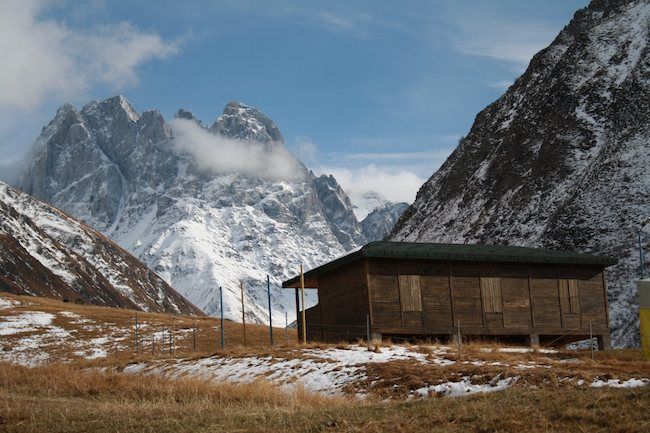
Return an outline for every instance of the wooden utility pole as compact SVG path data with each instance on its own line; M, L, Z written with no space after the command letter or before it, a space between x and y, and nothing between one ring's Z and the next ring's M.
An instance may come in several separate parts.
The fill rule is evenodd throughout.
M247 346L246 331L245 311L244 298L244 288L243 281L240 281L241 300L242 312L243 335L243 340L245 348Z
M458 354L458 358L460 361L461 357L461 350L462 340L461 333L460 320L458 320L457 323L457 336Z
M594 351L593 338L592 323L590 320L589 325L589 330L590 334L589 343L590 347L591 359L593 362L595 359Z
M304 289L305 291L304 282L304 276L303 267L301 264L300 269L301 302L302 310L301 314L302 330L302 339L303 343L306 343L306 317L305 308Z

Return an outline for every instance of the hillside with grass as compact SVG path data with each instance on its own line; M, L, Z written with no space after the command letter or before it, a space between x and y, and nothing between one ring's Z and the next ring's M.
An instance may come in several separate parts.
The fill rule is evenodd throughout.
M274 328L274 345L270 345L269 327L248 324L245 332L242 324L225 320L225 346L222 350L220 321L214 318L185 316L72 304L44 298L1 294L0 303L0 427L13 431L162 431L212 431L216 429L245 431L383 431L400 427L403 431L430 431L435 426L442 431L521 431L524 425L531 431L591 426L593 431L635 431L650 420L642 407L649 397L650 365L637 350L594 352L556 347L531 348L505 345L485 340L464 340L460 346L443 341L417 341L399 344L387 340L380 343L352 342L298 344L295 329ZM537 422L534 426L521 418L525 412Z

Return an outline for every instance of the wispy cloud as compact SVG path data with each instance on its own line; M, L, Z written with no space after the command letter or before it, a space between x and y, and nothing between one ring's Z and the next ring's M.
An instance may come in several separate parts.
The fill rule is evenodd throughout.
M406 169L396 169L383 165L370 164L354 168L334 167L319 167L318 174L332 174L349 196L353 204L358 206L363 205L365 194L369 192L378 192L391 201L412 203L418 190L426 180L426 177L422 177ZM362 212L356 212L358 218L363 219L370 209L361 208Z
M472 55L490 58L512 64L519 69L525 69L534 54L548 45L560 30L556 26L542 22L513 22L486 17L474 18L465 16L455 21L455 28L449 36L454 48L461 52Z
M288 7L283 10L282 15L292 19L298 24L306 26L316 26L332 33L344 34L362 38L368 37L370 33L370 28L374 20L370 14L357 12L345 14L331 10L316 9L305 7Z
M391 201L412 203L420 187L440 166L455 147L459 136L455 134L447 134L440 137L445 139L447 144L442 146L431 149L414 151L403 151L336 153L321 153L309 137L298 137L291 149L300 156L301 149L307 149L308 159L302 159L318 174L333 174L351 199L354 204L362 203L365 194L369 192L378 192ZM381 138L357 139L365 144L377 143L386 144L411 142L413 139ZM358 214L358 218L363 218L365 214Z
M280 179L289 180L294 178L299 171L296 159L282 146L266 146L262 144L224 138L210 133L191 120L175 118L170 122L174 133L174 145L178 151L192 155L199 168L216 173L229 173L236 172L264 179Z
M117 88L135 84L138 79L138 70L144 64L155 59L164 59L179 52L179 41L168 42L156 34L143 31L126 22L99 26L87 29L72 29L62 22L42 17L46 7L46 2L35 0L24 0L19 2L3 1L0 17L0 53L4 63L0 71L0 110L7 109L32 110L39 107L47 98L74 99L81 97L94 85L106 85Z

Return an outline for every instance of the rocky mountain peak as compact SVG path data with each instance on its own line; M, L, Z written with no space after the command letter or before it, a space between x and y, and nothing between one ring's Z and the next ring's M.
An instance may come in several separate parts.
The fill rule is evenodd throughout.
M199 126L203 126L201 120L198 119L191 111L181 108L175 113L175 118L182 119L190 120L194 122Z
M332 176L317 179L301 162L290 170L305 172L304 176L282 177L259 177L244 170L203 171L197 167L196 154L180 152L169 126L157 110L137 114L127 100L118 96L104 101L90 101L79 114L72 106L58 114L61 119L69 112L70 122L56 121L52 129L56 134L43 135L39 140L43 143L23 178L22 189L84 221L135 255L192 302L209 314L219 313L218 286L224 287L225 317L234 320L241 319L240 281L244 282L247 320L261 322L268 319L266 284L266 274L271 276L274 322L284 320L284 311L293 314L293 298L279 288L280 281L294 273L296 266L314 267L364 242L349 199ZM212 132L233 139L261 142L276 157L285 155L282 136L274 122L259 110L240 103L229 103L212 127ZM229 145L214 151L216 158L232 159L231 150L238 147ZM179 110L176 117L196 119L188 110ZM247 142L243 149L261 150Z
M237 101L231 101L226 106L222 115L218 117L209 129L212 133L229 138L257 142L265 144L283 144L284 140L279 129L271 119L259 110Z
M135 123L139 120L140 116L129 101L123 95L117 95L101 101L92 101L83 107L82 112L85 116L97 118L101 117L115 121L127 121Z
M334 234L347 251L361 244L365 243L365 239L361 233L358 223L353 211L353 207L349 198L332 175L321 175L313 180L313 184L317 195L320 201L323 205L324 212L327 219L333 229Z

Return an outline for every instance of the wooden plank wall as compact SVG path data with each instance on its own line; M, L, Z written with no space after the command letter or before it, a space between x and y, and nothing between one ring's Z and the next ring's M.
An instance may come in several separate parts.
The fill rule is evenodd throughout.
M366 336L366 316L369 312L369 306L365 262L357 261L318 277L320 320L322 324L322 339L329 341L345 340L350 338Z
M529 267L529 273L533 327L538 328L562 328L560 310L559 287L557 275L557 268L554 266L546 266L538 265Z
M515 329L528 329L532 326L531 307L528 274L528 266L515 265L502 265L500 268L500 282L503 306L503 314L504 328Z
M455 329L459 321L462 329L490 334L522 334L531 333L560 335L564 332L579 333L588 329L590 321L595 333L608 331L605 291L601 268L594 267L457 262L448 263L411 260L371 259L368 263L368 278L373 327L393 332L403 329L407 333L420 332L426 334L447 333ZM419 303L412 297L419 291Z

